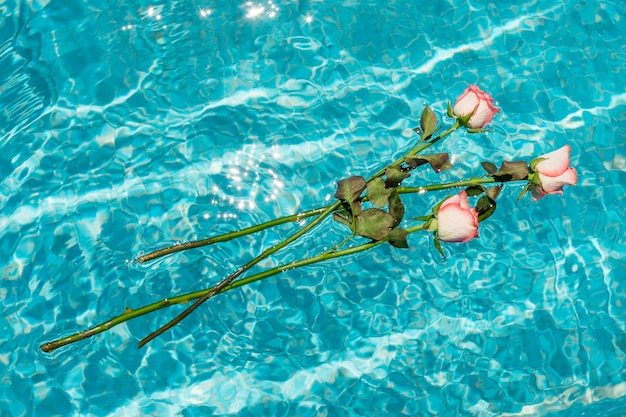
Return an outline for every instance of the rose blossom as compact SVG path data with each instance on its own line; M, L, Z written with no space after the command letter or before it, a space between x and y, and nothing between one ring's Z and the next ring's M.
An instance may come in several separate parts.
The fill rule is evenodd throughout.
M495 107L493 99L488 93L484 92L476 85L471 85L458 97L454 105L453 112L455 117L459 118L464 116L471 115L465 126L473 129L479 129L486 126L501 109Z
M478 215L475 208L470 208L466 191L462 190L457 195L447 198L441 205L437 214L437 224L438 236L441 241L448 242L466 242L478 236Z
M570 161L570 153L571 149L570 145L566 145L556 150L536 158L542 160L533 167L536 174L535 179L530 179L533 183L531 187L533 201L538 200L548 194L558 194L562 195L562 187L565 185L575 185L577 182L577 175L575 169L569 167Z

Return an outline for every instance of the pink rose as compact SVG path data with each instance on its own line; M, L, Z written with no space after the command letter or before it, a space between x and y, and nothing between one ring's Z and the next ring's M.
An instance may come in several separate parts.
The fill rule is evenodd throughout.
M562 195L562 187L565 185L575 185L577 182L577 175L575 169L569 167L570 161L570 153L571 149L570 145L566 145L558 149L537 158L542 160L534 165L531 161L531 166L535 172L530 179L532 183L531 188L533 201L539 200L547 194L558 194Z
M494 115L500 112L499 108L495 107L493 99L488 93L484 92L476 85L469 85L463 94L457 98L453 108L453 115L458 118L471 115L466 124L467 128L478 129L485 127L493 119Z
M466 191L462 190L457 195L447 198L441 205L437 214L437 224L438 236L441 241L448 242L466 242L478 236L478 215L475 208L470 208Z

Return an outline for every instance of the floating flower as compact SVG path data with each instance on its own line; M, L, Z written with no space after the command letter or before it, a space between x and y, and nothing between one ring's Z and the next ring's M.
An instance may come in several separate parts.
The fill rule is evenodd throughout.
M470 207L468 200L468 196L465 190L461 190L457 195L450 197L443 202L439 208L437 215L437 225L438 237L441 241L448 242L466 242L478 236L478 215L476 209Z
M535 172L530 176L532 197L534 201L538 200L549 194L558 194L562 195L562 188L566 185L575 185L577 182L577 175L575 169L569 167L570 163L570 153L571 149L570 145L566 145L558 149L543 155L531 162L531 167Z
M470 118L463 124L471 129L481 129L491 122L495 114L499 113L500 109L495 107L493 99L488 93L484 92L476 85L470 84L463 94L456 99L453 110L453 115L458 118Z

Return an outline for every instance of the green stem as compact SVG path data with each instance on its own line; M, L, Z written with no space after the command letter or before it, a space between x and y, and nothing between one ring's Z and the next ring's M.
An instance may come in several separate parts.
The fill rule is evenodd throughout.
M241 279L230 283L218 289L216 286L203 290L189 293L160 301L135 310L129 308L123 313L105 322L78 333L40 345L43 352L51 352L59 348L88 338L95 335L109 330L113 327L132 319L142 316L173 305L188 303L193 300L198 300L213 292L218 294L253 283L278 274L285 271L302 267L331 259L350 255L371 249L389 240L387 238L379 241L362 244L354 247L336 251L329 251L317 256L282 265ZM423 224L406 230L409 234L422 229Z
M490 176L485 176L481 177L477 177L465 180L463 180L446 183L430 185L414 187L398 187L396 191L400 194L426 193L427 192L436 191L454 188L467 187L475 185L490 184L490 183L503 182L501 179L497 180ZM515 180L518 181L528 181L525 179L523 180Z
M351 234L343 239L341 242L335 245L329 250L326 252L324 253L332 253L342 246L350 240L356 236L353 234Z
M221 235L175 245L154 251L136 258L138 262L142 263L162 257L167 255L186 250L210 245L215 243L224 242L243 236L255 233L266 229L272 227L286 223L293 222L298 222L304 219L320 214L330 206L325 206L292 215L282 217L260 224L245 228L238 231L230 232Z

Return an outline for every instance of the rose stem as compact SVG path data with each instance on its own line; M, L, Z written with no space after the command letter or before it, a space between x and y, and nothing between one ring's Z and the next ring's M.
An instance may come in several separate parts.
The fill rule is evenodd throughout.
M238 231L230 232L220 235L198 240L175 245L154 251L136 258L138 262L142 263L184 250L202 247L216 243L228 241L232 239L258 232L268 228L290 222L298 222L303 219L320 214L330 206L322 207L306 211L293 215L286 216L263 223L242 229Z

